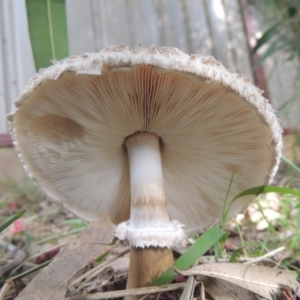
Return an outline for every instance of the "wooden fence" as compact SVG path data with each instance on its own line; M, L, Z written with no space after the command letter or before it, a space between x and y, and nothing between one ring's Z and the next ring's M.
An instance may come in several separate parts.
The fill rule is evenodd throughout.
M213 55L228 68L251 78L253 77L253 70L251 64L241 4L239 0L81 0L66 0L70 54L80 54L86 52L97 52L107 45L124 43L131 47L138 45L147 46L154 44L158 46L166 45L176 47L187 53L199 53ZM9 129L4 115L10 111L13 101L22 90L30 77L35 73L27 28L25 0L0 0L0 133L6 133ZM290 84L288 88L280 81L278 77L291 78L290 66L280 63L281 75L276 68L271 72L269 66L266 71L272 73L268 84L269 92L277 108L291 95ZM283 125L293 126L298 116L293 119L287 117L283 118Z

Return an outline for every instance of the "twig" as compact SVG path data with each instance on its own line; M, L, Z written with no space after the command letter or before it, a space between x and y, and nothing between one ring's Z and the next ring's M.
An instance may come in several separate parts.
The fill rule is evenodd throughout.
M181 295L180 300L189 300L193 299L193 294L195 286L195 276L189 276L184 289Z
M189 276L182 294L180 298L180 300L184 300L193 299L193 295L195 287L195 276ZM194 262L193 267L199 265L199 258L198 260Z
M205 300L206 299L205 294L205 289L204 284L205 283L201 282L199 288L200 296L200 300Z
M279 248L269 252L266 254L257 258L241 257L239 260L240 263L243 263L248 265L254 263L260 262L285 250L285 247L279 247ZM198 261L202 264L209 263L215 263L216 261L216 260L215 256L204 256ZM221 263L224 262L226 263L230 261L230 259L228 258L219 258L218 257L217 262Z
M272 251L271 251L264 255L259 257L246 262L244 264L248 265L251 264L256 263L262 261L267 258L273 256L278 253L283 251L284 249L285 251L285 247L280 247L276 249Z
M78 296L83 296L85 300L91 300L106 299L122 297L127 296L136 296L140 295L156 293L174 290L179 289L181 289L185 287L186 283L179 283L175 284L171 284L160 287L148 287L144 288L132 289L117 291L99 293L95 293L90 295L84 294L66 298L66 300L74 300L78 299Z
M0 295L0 300L3 300L5 297L7 293L10 289L13 284L13 281L10 277L9 279L7 279L1 290Z

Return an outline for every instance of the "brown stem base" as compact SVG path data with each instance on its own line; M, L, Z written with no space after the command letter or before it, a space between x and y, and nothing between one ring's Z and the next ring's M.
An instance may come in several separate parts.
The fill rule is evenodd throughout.
M173 257L172 250L167 248L158 248L154 247L142 248L136 248L132 247L130 250L130 262L128 278L127 283L127 289L137 288L141 287L152 286L150 279L155 279L158 277L167 269L173 264ZM141 297L126 297L125 300L135 300Z

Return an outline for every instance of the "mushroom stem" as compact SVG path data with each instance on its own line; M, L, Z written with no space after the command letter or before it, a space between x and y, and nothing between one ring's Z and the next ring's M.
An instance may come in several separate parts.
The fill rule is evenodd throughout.
M165 197L160 147L159 137L151 133L138 133L131 136L126 139L126 146L128 153L130 172L131 194L131 213L129 222L127 224L127 237L132 247L130 253L130 263L127 288L145 287L151 284L149 280L157 278L163 272L173 264L173 257L171 247L175 240L182 236L182 229L178 229L178 225L174 225L169 219L167 208L167 202ZM134 296L127 299L139 299Z
M167 210L167 202L165 198L160 148L158 136L154 134L144 132L146 133L137 133L126 139L126 145L128 153L130 172L131 196L131 209L129 226L140 231L155 228L160 230L169 225L169 216ZM151 240L151 243L145 246L155 246L156 242Z
M131 246L144 248L145 247L152 247L169 248L177 244L183 239L184 235L182 228L182 224L175 220L170 221L167 206L167 201L165 196L161 158L159 137L151 133L137 133L127 138L125 142L128 154L130 173L131 197L131 205L130 220L119 224L116 228L115 235L121 240L127 239Z
M130 251L130 262L128 278L127 283L127 289L150 286L151 284L150 279L156 278L172 265L173 261L173 254L171 249L165 248L152 247L142 248L138 248L132 247ZM133 300L138 299L141 297L126 297L125 300Z

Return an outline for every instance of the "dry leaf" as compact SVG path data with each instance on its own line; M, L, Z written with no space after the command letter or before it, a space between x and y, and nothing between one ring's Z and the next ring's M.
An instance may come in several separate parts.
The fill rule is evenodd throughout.
M204 276L197 276L197 280L203 283L206 293L208 293L211 298L215 300L230 300L249 299L247 298L238 298L235 296L229 291L225 289L220 286L211 278Z
M67 248L56 256L51 264L43 269L17 297L16 300L41 300L54 299L56 300L65 299L66 285L69 279L81 269L87 265L89 261L93 260L111 249L114 235L114 226L107 215L102 217L102 218L95 220L88 225Z
M228 281L226 281L222 279L211 278L212 281L222 289L225 291L225 290L236 298L233 298L238 300L242 299L253 300L257 300L257 296L253 292L246 289L242 287Z
M260 266L252 266L235 263L217 263L213 264L204 264L190 269L186 271L177 271L184 276L197 275L203 275L220 279L227 281L249 290L259 295L268 299L272 299L272 295L276 295L280 290L280 288L288 288L295 291L299 285L294 272L269 268ZM300 296L300 288L297 292L297 296Z
M156 293L162 293L167 291L171 291L179 289L183 289L185 287L186 283L177 283L173 284L170 284L159 287L155 286L140 288L133 289L121 290L106 292L90 294L84 294L82 299L89 300L111 299L122 297L131 296L144 295ZM78 300L78 296L74 296L76 297L68 297L67 300Z
M189 300L193 299L193 297L195 286L195 278L192 276L190 276L187 281L186 284L186 285L181 295L180 300Z

